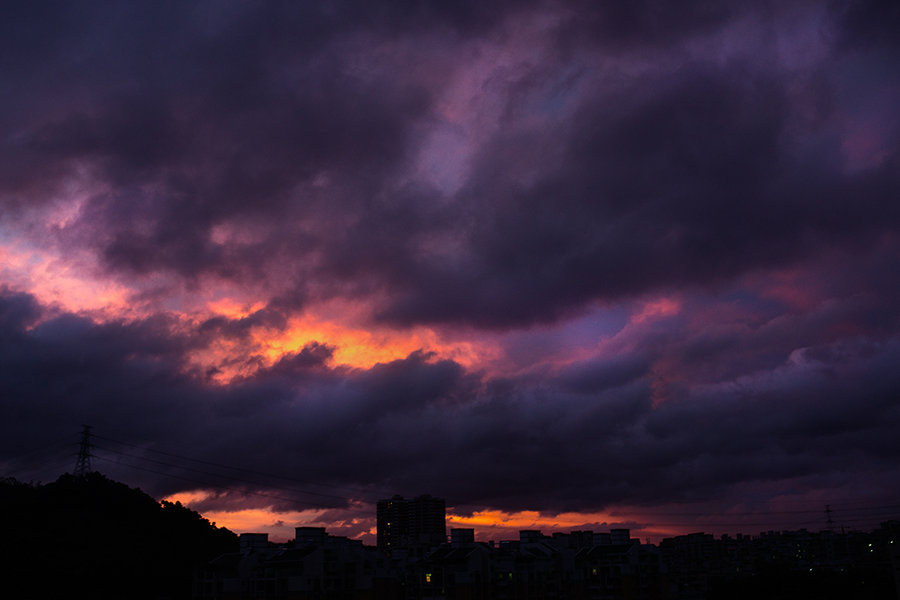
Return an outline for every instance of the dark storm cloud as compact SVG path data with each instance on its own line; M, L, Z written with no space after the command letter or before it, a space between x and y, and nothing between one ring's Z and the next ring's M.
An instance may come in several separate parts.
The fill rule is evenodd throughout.
M30 325L40 317L41 309L38 302L29 294L12 292L7 287L1 287L0 292L1 301L0 306L0 327L9 335L19 335Z
M58 197L77 179L87 195L76 223L57 235L63 247L91 247L112 272L134 277L167 271L192 282L207 275L268 290L273 303L286 311L316 298L386 293L377 314L396 323L465 323L498 328L558 319L598 299L615 299L684 284L702 286L729 280L751 269L790 262L837 244L897 229L897 128L895 115L883 115L888 134L879 165L853 173L841 168L841 127L852 85L839 66L851 59L874 64L887 57L888 44L864 33L895 13L877 3L836 4L823 23L837 22L837 45L799 75L774 54L759 56L737 25L751 19L758 36L769 36L793 11L814 16L826 10L802 3L762 15L726 4L611 3L508 5L340 2L327 4L186 5L20 7L4 21L9 92L3 101L6 136L0 150L2 199L12 224L18 211ZM531 9L561 17L545 56L522 73L499 73L488 90L506 105L500 127L475 149L474 168L454 196L406 179L408 170L454 71L453 55L472 42L496 43L516 35L514 21ZM735 45L749 44L745 55L719 60L689 56L688 43L737 27ZM658 59L660 66L607 83L592 80L605 56L637 65L643 55ZM896 77L877 67L861 74L869 88L887 88ZM552 122L536 125L525 117L543 102ZM810 111L803 98L836 99ZM805 145L816 136L815 154Z
M688 36L705 32L722 25L741 13L740 3L727 1L712 3L703 2L673 3L656 0L643 0L629 3L609 2L569 2L572 9L571 23L564 29L565 35L560 41L565 44L571 42L572 35L578 42L598 43L614 52L639 48L651 48L666 47Z
M189 378L179 373L177 364L191 345L187 340L171 335L171 323L159 317L132 324L115 323L99 325L81 317L65 314L23 330L29 316L20 314L18 322L4 320L0 355L3 408L9 418L4 420L3 452L6 458L18 455L22 450L52 442L68 436L79 423L90 422L108 430L114 430L130 439L140 438L142 432L155 436L178 428L178 424L197 420L198 403L203 403L203 391L189 388ZM21 297L4 294L0 300L4 315L21 302Z
M647 430L655 443L667 446L680 458L671 470L660 471L653 487L665 494L683 486L726 487L739 481L775 480L812 474L822 475L824 470L835 472L852 471L863 461L866 469L890 467L898 451L897 445L889 441L888 431L897 425L896 399L900 383L889 364L897 358L896 343L870 347L829 347L798 352L794 359L798 364L718 390L697 394L693 402L665 406L648 420ZM703 494L700 490L685 491L690 494Z
M196 212L237 210L249 201L268 209L281 193L325 165L363 170L385 166L403 154L408 122L427 106L427 93L401 73L355 73L339 47L329 46L355 34L389 36L446 29L463 33L485 31L510 9L505 4L406 2L335 2L314 4L274 3L259 6L210 3L157 3L127 7L107 2L76 8L64 3L10 6L3 22L3 53L11 96L5 97L7 129L15 133L4 151L4 188L17 190L16 181L38 180L38 170L53 181L80 161L99 161L105 178L122 187L152 182L173 186L172 195L193 194L180 202ZM3 199L7 202L23 199L13 192Z
M628 105L588 101L573 121L578 129L563 141L566 155L559 166L525 189L507 174L517 175L518 148L549 144L543 131L488 148L467 195L479 222L471 232L468 260L456 268L429 273L428 286L409 282L409 290L384 315L402 321L473 321L487 325L551 319L594 298L613 298L684 285L701 285L723 281L754 268L788 264L839 243L852 243L898 229L900 218L894 198L900 188L896 137L889 140L890 150L882 165L864 173L844 175L837 164L840 147L831 146L832 160L810 164L786 138L793 119L787 97L787 81L758 70L753 64L687 64L671 77L649 81L628 95Z
M899 321L894 307L900 299L896 290L875 294L866 286L845 285L854 280L855 261L845 262L847 257L830 256L823 273L810 270L811 279L844 287L840 291L831 288L825 298L816 297L813 306L799 310L752 294L727 292L717 297L697 295L677 315L665 320L656 327L647 327L607 351L617 353L614 358L593 359L568 366L560 375L560 384L568 391L586 392L652 374L658 378L656 391L669 400L690 401L701 387L730 381L737 382L777 372L795 355L804 355L808 348L842 348L848 342L863 355L871 351L860 339L879 347L895 340ZM875 268L887 274L896 264L896 253L891 252L891 258ZM746 389L738 385L731 389L721 388L723 395L744 393ZM825 363L841 363L836 354ZM877 255L883 260L889 253L885 251ZM873 264L879 259L867 257Z
M858 1L849 3L844 14L842 33L844 37L842 41L851 46L860 46L866 49L872 48L878 50L889 49L895 53L900 49L900 44L894 34L900 26L900 7L895 3L888 0L875 0L873 1Z
M565 390L588 394L623 385L643 376L649 367L647 357L633 356L624 357L604 360L598 359L579 364L575 364L566 369L559 379L559 385Z
M283 329L286 325L286 316L279 311L270 309L260 309L242 318L233 319L223 316L217 316L207 319L200 324L198 332L205 336L219 336L233 339L246 340L253 330L259 328L270 328Z
M897 426L896 401L900 383L889 364L896 359L896 343L873 348L845 348L841 356L760 375L691 394L651 411L647 402L648 389L622 388L612 393L585 395L567 402L560 390L548 391L545 401L555 408L542 415L532 403L520 398L513 411L534 417L513 419L505 428L497 420L493 445L460 455L480 457L451 470L459 482L478 481L477 487L457 489L455 496L466 502L466 492L478 490L479 497L472 502L522 509L589 510L618 502L639 503L709 499L738 502L731 489L739 483L751 481L783 481L814 474L823 481L828 473L890 468L899 448L891 439L891 430ZM868 355L865 366L841 367L848 359L858 362L859 354ZM804 360L816 352L800 353Z
M207 268L234 278L247 277L247 264L258 264L262 251L243 247L239 257L208 242L209 228L234 216L257 223L305 212L290 205L312 201L288 196L295 188L323 171L337 171L338 180L349 176L374 185L406 151L409 128L429 104L428 93L418 82L381 73L353 73L354 66L329 45L345 32L357 30L369 21L365 5L338 4L334 6L291 5L258 7L162 6L124 7L92 5L83 11L22 9L24 14L4 22L19 33L8 38L8 56L17 56L20 67L7 85L24 90L6 99L7 142L2 149L4 204L10 208L42 202L85 169L110 192L91 195L82 223L110 267L141 273L170 269L190 277ZM371 24L378 31L394 20L376 13ZM443 10L451 20L465 15Z
M688 386L658 407L651 407L652 367L660 353L643 350L606 361L592 360L553 376L492 379L466 373L458 364L419 353L365 370L327 367L332 349L315 343L246 379L226 387L207 387L199 374L184 374L179 366L193 339L162 320L100 325L67 314L24 330L32 312L19 310L33 301L7 292L0 303L5 318L2 348L4 410L14 418L4 420L3 452L8 470L22 474L38 467L16 457L24 450L69 437L74 444L79 422L92 422L99 437L97 466L159 494L205 486L233 490L218 503L224 508L261 489L267 496L250 498L245 504L273 504L282 509L345 505L344 497L372 500L389 493L437 493L459 506L490 506L504 509L595 510L618 502L639 503L710 498L728 502L731 489L749 481L783 481L855 470L859 474L894 468L900 448L896 443L899 348L896 339L825 342L793 352L772 369L753 369ZM790 348L792 322L780 325L781 351ZM153 454L159 450L211 461L196 464L170 455ZM667 350L676 352L693 342L672 339ZM249 468L238 474L212 464Z
M325 366L328 361L333 357L334 348L317 342L313 342L303 347L300 352L284 355L275 362L272 366L262 370L255 376L259 378L267 378L275 374L280 374L290 377L294 377L300 373Z

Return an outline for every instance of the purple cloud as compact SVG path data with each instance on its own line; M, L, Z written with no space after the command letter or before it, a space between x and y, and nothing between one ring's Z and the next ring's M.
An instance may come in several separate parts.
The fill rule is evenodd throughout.
M9 473L29 477L50 469L41 450L73 436L85 421L112 440L102 466L159 494L226 485L235 488L203 500L207 507L316 505L338 511L392 493L443 495L461 510L595 511L605 507L705 503L781 502L791 494L895 502L896 460L900 210L897 9L884 2L789 3L763 8L734 3L459 2L345 2L314 5L117 4L12 6L0 24L0 62L8 92L0 97L0 392L11 417L4 422L0 461ZM351 343L385 351L401 337L418 341L373 359L344 359ZM239 465L253 473L290 474L291 480L242 480L214 465Z

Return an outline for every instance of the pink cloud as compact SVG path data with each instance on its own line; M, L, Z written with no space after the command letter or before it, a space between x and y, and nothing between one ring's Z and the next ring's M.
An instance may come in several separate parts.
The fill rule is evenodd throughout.
M668 297L663 297L644 302L639 311L633 314L631 318L631 322L637 324L642 324L654 320L673 316L677 315L681 311L682 303L680 299Z

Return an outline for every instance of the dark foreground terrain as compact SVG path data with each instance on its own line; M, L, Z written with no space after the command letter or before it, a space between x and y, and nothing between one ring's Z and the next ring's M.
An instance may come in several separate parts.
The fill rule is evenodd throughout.
M44 485L23 483L10 479L0 480L0 529L3 539L0 550L5 598L190 598L195 569L222 553L237 550L237 536L226 529L216 527L198 514L181 505L157 501L143 492L111 480L96 472L81 477L65 474L55 482Z

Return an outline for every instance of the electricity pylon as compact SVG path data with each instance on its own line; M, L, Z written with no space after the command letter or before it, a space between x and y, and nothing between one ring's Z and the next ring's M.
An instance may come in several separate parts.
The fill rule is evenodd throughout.
M91 460L92 455L91 452L92 446L90 438L91 425L83 425L82 436L75 468L74 473L76 476L83 477L93 471Z

